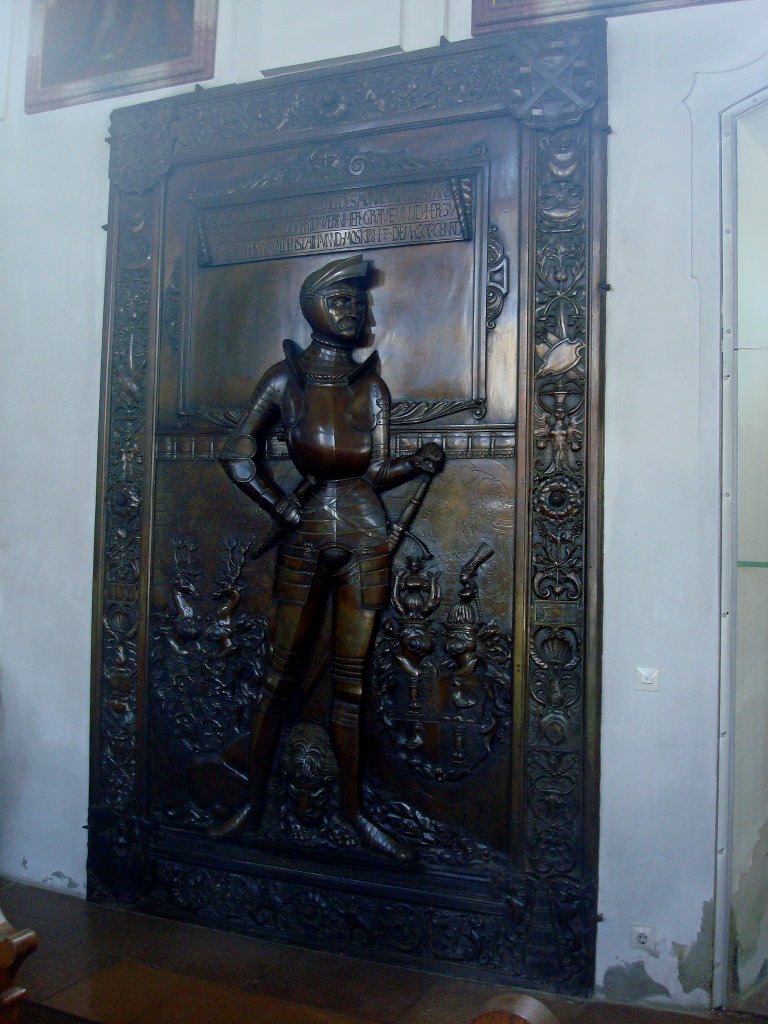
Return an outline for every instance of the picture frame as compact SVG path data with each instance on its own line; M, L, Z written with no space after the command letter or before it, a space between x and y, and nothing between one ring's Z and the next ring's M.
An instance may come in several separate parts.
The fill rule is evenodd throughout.
M593 17L609 17L707 3L723 2L720 0L472 0L472 32L473 36L495 31L552 22Z
M33 113L111 97L209 79L214 74L217 6L217 0L177 0L144 4L120 0L32 0L25 105L26 113Z

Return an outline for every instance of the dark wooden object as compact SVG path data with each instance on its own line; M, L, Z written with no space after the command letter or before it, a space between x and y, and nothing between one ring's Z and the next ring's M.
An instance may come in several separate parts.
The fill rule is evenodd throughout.
M546 24L590 17L607 17L643 13L651 11L712 3L727 2L727 0L473 0L472 11L472 35L508 29L518 29L539 24Z
M509 996L507 995L492 999L481 1014L474 1018L471 1024L559 1024L558 1020L545 1004L535 997L522 993Z
M536 1019L510 1010L490 1010L484 1012L472 1019L471 1024L537 1024ZM557 1021L553 1016L551 1021Z
M15 1024L19 1019L20 1006L26 997L26 990L16 984L16 975L23 962L38 947L38 938L35 932L29 929L16 930L0 911L0 1024Z
M584 993L592 984L596 914L600 411L603 161L605 126L604 27L595 24L480 41L125 108L113 114L101 466L99 483L94 630L94 723L89 855L89 896L275 938L475 975ZM297 684L285 695L278 746L260 774L264 811L227 826L255 796L252 733L282 630L274 597L315 578L314 550L275 554L273 517L232 486L219 462L249 461L282 493L310 497L313 473L297 459L298 404L231 439L261 399L253 384L285 359L283 338L308 342L298 294L307 276L357 252L372 262L370 327L390 393L389 458L413 465L427 451L445 450L446 464L427 492L406 482L384 495L390 524L409 524L390 563L360 546L355 555L379 589L368 604L374 621L358 723L360 814L416 859L397 857L352 826L343 749L334 739L332 624L319 624L304 638ZM341 385L349 422L373 432L372 407L356 394L353 368ZM334 441L322 459L346 456L346 442Z

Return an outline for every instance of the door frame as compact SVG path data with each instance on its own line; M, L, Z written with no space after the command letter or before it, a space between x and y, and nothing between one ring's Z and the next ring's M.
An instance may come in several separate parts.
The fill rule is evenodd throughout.
M762 102L768 102L768 52L740 66L719 71L698 73L685 102L692 120L692 274L700 286L700 336L702 356L716 351L721 365L719 394L721 446L720 483L720 670L716 822L715 905L712 986L712 1007L727 1007L731 897L730 876L731 867L734 680L733 670L735 586L735 519L736 443L735 426L736 262L735 129L738 118ZM701 413L712 407L707 403L702 377Z

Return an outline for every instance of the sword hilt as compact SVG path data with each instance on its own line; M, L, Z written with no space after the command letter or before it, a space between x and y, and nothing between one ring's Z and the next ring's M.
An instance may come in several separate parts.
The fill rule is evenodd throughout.
M404 507L398 519L391 527L388 539L388 550L390 554L394 553L418 512L434 477L429 474L419 485Z
M282 523L276 523L270 530L260 543L251 552L250 557L254 559L258 558L276 543L285 530L288 524ZM303 504L309 496L312 489L316 481L310 476L306 476L299 484L294 491L293 495L301 505Z

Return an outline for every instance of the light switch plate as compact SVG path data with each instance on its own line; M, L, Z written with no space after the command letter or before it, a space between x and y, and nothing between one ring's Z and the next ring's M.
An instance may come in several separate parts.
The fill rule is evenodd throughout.
M636 689L649 692L656 692L660 690L660 672L659 668L645 667L637 667L636 672Z

